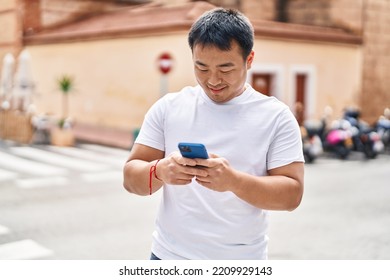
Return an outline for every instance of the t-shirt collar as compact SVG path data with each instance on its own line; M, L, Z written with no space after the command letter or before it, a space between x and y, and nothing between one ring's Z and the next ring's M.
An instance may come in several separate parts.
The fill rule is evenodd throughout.
M201 91L203 99L208 103L216 105L232 105L241 103L241 102L247 98L248 98L252 91L252 88L250 84L246 83L244 87L245 87L245 89L243 93L226 102L222 103L219 103L215 102L209 98L202 88L202 90Z

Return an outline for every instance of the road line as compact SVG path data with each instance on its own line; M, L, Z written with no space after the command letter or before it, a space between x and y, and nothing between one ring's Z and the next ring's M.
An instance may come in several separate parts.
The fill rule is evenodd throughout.
M4 235L9 233L10 232L9 228L8 228L4 226L0 225L0 235Z
M110 172L91 173L86 173L81 175L81 178L85 181L89 183L93 183L110 181L115 180L122 181L123 179L123 173L120 171L108 171Z
M22 260L31 259L44 258L53 255L53 251L46 248L34 241L29 239L18 241L0 245L0 260Z
M68 184L69 183L69 179L64 177L45 177L43 178L37 178L21 179L16 179L15 183L18 187L26 189L31 189L36 188L47 187L64 186Z
M46 164L44 164L30 160L25 159L12 155L5 153L0 151L0 167L6 168L7 170L11 169L12 170L20 173L24 173L32 175L46 176L51 175L59 175L66 174L67 170L63 168L56 167Z
M62 155L51 152L29 147L15 147L10 150L17 155L30 158L39 162L43 162L71 169L75 169L79 171L95 171L104 170L109 167L106 165L96 163L79 159L77 159Z
M75 147L66 147L48 146L49 150L54 152L69 156L74 158L78 158L94 162L104 163L114 167L124 168L123 167L127 159L128 155L115 155L117 154L110 155L104 154L100 152L89 150L82 149Z
M18 177L18 174L14 172L9 171L0 169L0 183L6 181L12 180Z
M129 155L130 151L123 149L110 147L92 144L82 144L79 146L83 149L95 151L102 153L107 153L105 154L114 155L123 158L127 158Z

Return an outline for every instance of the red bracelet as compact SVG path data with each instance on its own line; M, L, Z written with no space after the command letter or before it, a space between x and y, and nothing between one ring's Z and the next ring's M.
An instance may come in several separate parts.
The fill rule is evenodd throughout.
M152 166L150 167L149 180L149 192L151 196L152 192L152 174L154 174L154 177L159 180L162 181L160 178L159 179L156 173L157 167L158 162L159 164L160 159L158 159L156 163Z

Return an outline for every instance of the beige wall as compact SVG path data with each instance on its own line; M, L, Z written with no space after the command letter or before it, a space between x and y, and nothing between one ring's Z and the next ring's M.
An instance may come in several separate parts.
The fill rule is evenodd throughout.
M17 0L1 0L0 9L0 62L2 62L4 56L9 52L13 54L13 55L17 55L17 51L16 47L20 45L20 24L18 21L16 10L16 6Z
M1 10L3 10L12 9L16 7L16 2L18 1L14 0L2 0L1 3L1 8L0 6Z
M0 19L0 26L2 27L0 30L0 39L2 43L12 43L17 40L16 35L17 19L14 12L6 12L8 13L4 13Z
M256 40L255 48L256 56L254 68L263 69L259 64L267 65L269 69L277 69L276 73L279 73L281 82L280 91L278 98L293 108L295 102L294 95L293 74L297 72L303 72L309 75L311 85L308 85L306 98L307 103L306 114L306 118L317 118L321 117L325 106L330 106L334 109L335 117L340 116L342 110L345 106L358 104L361 85L362 50L358 47L349 45L329 44L328 45L295 41L263 40Z
M139 127L147 110L160 97L161 75L157 69L156 60L159 54L168 50L175 58L174 70L168 76L168 91L176 91L187 85L195 85L190 49L187 45L187 32L170 35L151 37L134 38L62 44L31 46L27 48L31 55L34 78L37 84L37 95L34 100L39 112L46 112L59 117L61 113L61 94L56 88L56 79L63 74L70 74L76 78L76 91L70 95L70 115L78 122L130 130ZM275 66L280 76L278 81L280 90L277 97L292 107L294 102L294 94L291 75L300 69L309 69L312 82L307 111L307 117L320 117L326 104L332 106L335 112L340 112L345 104L355 104L360 87L361 63L361 50L355 46L331 44L327 45L294 41L285 41L257 38L255 45L256 56L252 71L256 71L265 66Z
M163 52L168 51L174 56L175 60L174 70L168 76L168 90L173 91L180 89L183 85L195 83L192 73L191 54L186 41L186 33L163 37L148 37L133 39L121 39L106 41L93 41L80 43L66 44L31 46L27 48L32 57L33 71L37 86L38 96L34 99L39 111L57 115L61 115L61 95L56 89L56 78L64 74L69 74L75 77L77 91L70 95L70 115L78 121L96 125L111 126L124 129L139 127L146 111L160 96L161 75L156 64L157 57Z

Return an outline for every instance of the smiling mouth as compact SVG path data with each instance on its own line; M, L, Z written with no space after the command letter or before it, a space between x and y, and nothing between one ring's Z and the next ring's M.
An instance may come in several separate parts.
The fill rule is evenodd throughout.
M219 88L213 88L209 87L209 89L213 94L217 94L221 92L221 91L225 89L225 87Z

